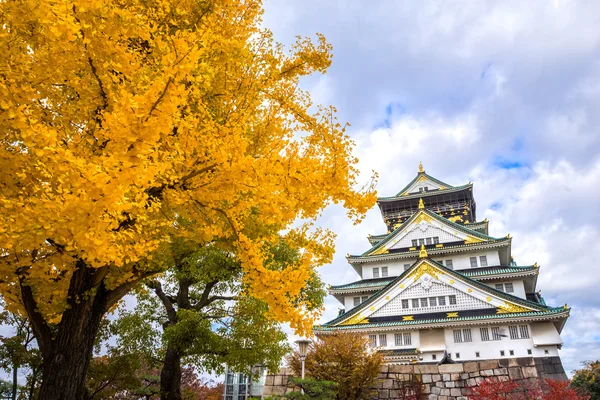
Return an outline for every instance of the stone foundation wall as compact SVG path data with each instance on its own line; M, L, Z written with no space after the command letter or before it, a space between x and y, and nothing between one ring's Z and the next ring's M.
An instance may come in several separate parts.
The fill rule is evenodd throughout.
M522 358L491 360L440 365L430 364L404 365L386 365L382 367L379 383L376 388L378 395L374 400L385 399L402 399L402 388L413 379L415 374L420 375L423 385L423 398L430 400L466 400L469 393L469 388L478 385L487 378L493 378L502 381L513 380L525 383L539 379L568 380L559 357L531 358L531 357ZM289 368L283 368L278 375L267 375L264 395L280 396L298 389L289 383L289 377L293 375Z

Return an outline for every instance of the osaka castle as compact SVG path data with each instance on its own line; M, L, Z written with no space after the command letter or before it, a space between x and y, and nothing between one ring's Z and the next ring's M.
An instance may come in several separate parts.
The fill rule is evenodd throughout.
M370 247L361 254L347 256L348 261L360 278L354 282L331 286L328 291L344 306L337 318L315 328L315 334L322 335L337 331L363 332L373 347L384 354L387 363L437 363L525 357L557 357L562 344L560 334L569 315L567 306L554 307L546 304L537 286L537 279L541 269L537 264L519 266L511 255L512 236L493 237L488 234L488 220L478 221L472 183L459 186L451 186L427 174L421 164L416 177L394 196L378 198L378 204L387 229L386 233L368 236Z

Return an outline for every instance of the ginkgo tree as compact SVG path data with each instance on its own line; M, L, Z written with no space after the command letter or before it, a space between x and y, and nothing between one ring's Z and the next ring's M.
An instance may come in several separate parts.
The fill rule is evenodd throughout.
M314 227L314 220L328 203L342 203L356 222L375 201L372 179L359 189L353 144L335 117L335 108L313 106L308 93L298 88L300 77L323 71L331 64L331 48L320 34L315 42L300 37L288 52L274 41L270 32L261 27L262 4L256 0L204 0L60 1L8 0L0 2L0 253L0 291L11 311L29 316L43 359L40 399L81 398L95 336L103 316L139 281L164 271L159 254L175 237L204 245L220 239L231 242L242 265L248 294L267 303L272 319L288 323L301 334L309 330L316 313L305 310L297 300L314 267L332 259L333 233ZM302 260L294 269L268 270L263 263L265 243L278 240L280 235L301 252Z

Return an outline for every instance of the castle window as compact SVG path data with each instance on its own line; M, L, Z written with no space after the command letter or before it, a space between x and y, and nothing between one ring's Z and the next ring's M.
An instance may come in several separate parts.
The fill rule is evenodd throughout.
M476 358L480 358L480 352L475 352L475 356Z
M518 326L509 326L509 331L511 340L512 339L525 339L529 338L529 334L527 325L520 325Z
M438 298L438 302L439 306L444 306L446 305L446 301L444 296L439 296Z
M407 333L403 333L404 343L404 345L410 345L412 344L412 340L411 333L409 332Z
M505 292L508 293L512 293L514 292L513 283L505 283Z
M409 264L404 264L404 271L405 271L409 269L411 265Z
M529 338L528 326L526 325L520 325L519 327L521 338L525 339Z
M439 244L439 237L433 237L433 243L435 244Z
M466 342L472 342L472 338L471 329L463 329L463 341Z
M509 326L509 331L511 340L512 339L519 339L518 329L517 326Z
M361 298L359 297L354 297L353 299L354 305L355 307L359 305L361 302Z
M509 354L510 356L514 356L514 350L509 350Z
M460 358L460 353L455 353L455 358L458 359Z
M432 356L432 360L437 360L437 355L433 354Z
M503 357L505 356L505 351L503 350L500 351L500 356Z
M502 336L500 334L500 328L498 327L493 327L491 328L492 334L492 340L501 340Z
M528 349L527 352L528 355L532 355L532 349Z
M503 284L499 283L501 284L495 284L495 289L500 291L504 291L504 287Z
M398 346L402 346L403 344L402 337L403 337L401 333L398 333L394 335L395 337L395 345Z
M452 305L456 305L457 303L456 296L454 295L450 295L449 298L449 304Z
M490 339L489 333L489 329L487 328L480 328L480 333L482 342L483 341L489 341Z
M478 267L477 261L477 257L470 257L470 266L474 268L474 267Z
M379 337L379 345L382 347L386 347L387 345L387 335L385 334L380 334Z
M417 239L413 239L412 241L412 245L413 247L417 247L418 245L418 241Z
M412 307L415 308L419 308L419 299L412 299Z
M452 260L446 260L445 266L450 269L453 269L453 264Z
M437 304L436 300L438 299L435 297L430 297L429 300L429 304L431 307L435 307Z
M457 343L462 343L463 341L462 330L458 329L460 330L454 330L453 332L454 338L454 342Z
M487 256L480 256L480 263L481 267L487 267L488 263L487 265Z
M425 239L419 239L419 246L424 245L425 243Z
M379 276L379 268L377 267L375 268L373 268L373 278L378 278Z
M377 347L377 335L369 335L369 343L371 348Z
M381 270L381 276L383 277L387 277L388 275L388 267L382 267Z
M426 238L426 245L431 245L432 243L432 238Z
M547 350L544 350L544 354L547 354L545 355L549 354L549 350L545 349Z
M427 298L422 298L420 299L421 305L421 307L427 307L428 305L428 303Z
M408 309L409 307L409 301L407 299L403 299L402 302L402 308L404 309Z
M370 296L362 296L361 303L366 301L369 297Z

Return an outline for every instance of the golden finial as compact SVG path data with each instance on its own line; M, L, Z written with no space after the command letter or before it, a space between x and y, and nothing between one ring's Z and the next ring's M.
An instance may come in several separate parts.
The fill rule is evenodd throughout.
M424 203L422 199L423 198L420 198L418 207L419 209L423 209L425 208Z
M427 252L425 248L424 244L422 244L420 250L419 258L427 258L428 256Z
M536 263L535 261L534 266L535 268L539 268L537 261Z
M484 222L488 222L488 219L486 218L482 221Z
M419 173L423 173L425 172L421 161L419 164Z
M566 302L563 307L565 309L567 309L568 308Z
M509 239L511 238L510 232L509 234L507 234L506 238Z

